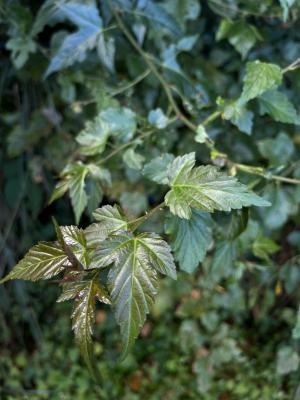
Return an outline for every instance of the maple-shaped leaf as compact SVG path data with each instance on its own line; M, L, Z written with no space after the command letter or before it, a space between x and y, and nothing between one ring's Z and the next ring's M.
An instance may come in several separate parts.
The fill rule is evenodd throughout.
M0 281L1 284L9 280L16 279L20 279L34 281L41 279L49 279L56 275L64 269L64 266L68 264L68 258L58 242L41 242L31 248L25 256L13 269L9 274Z
M121 332L124 344L123 357L125 357L138 335L140 330L144 323L153 303L157 288L157 271L170 276L176 279L176 272L174 263L169 246L158 235L145 233L135 236L128 232L119 232L102 242L100 247L95 253L99 267L113 264L109 272L108 278L109 286L111 290L111 297L115 310L116 319L121 328Z
M233 209L239 209L245 206L247 207L252 205L259 206L268 206L271 204L260 197L250 190L244 185L238 182L236 178L228 176L220 172L217 167L209 165L205 166L195 167L195 153L191 153L186 155L177 157L169 166L168 171L169 184L172 189L165 195L165 201L173 214L177 215L181 218L191 219L192 209L211 212L215 210L226 211Z
M110 300L107 292L99 281L99 274L96 272L83 274L78 272L74 274L75 279L77 274L78 281L62 284L63 290L61 296L56 300L59 302L75 299L72 317L72 327L74 331L76 341L80 349L82 355L87 365L92 373L94 372L93 359L92 339L93 327L95 320L95 306L96 300L106 304L110 304Z
M51 60L50 64L45 74L46 77L52 73L72 65L76 62L82 62L86 57L87 51L96 47L98 39L102 32L103 23L97 8L94 3L88 4L73 3L69 2L70 3L59 3L58 6L63 17L68 19L80 29L76 32L71 34L66 37L58 51Z

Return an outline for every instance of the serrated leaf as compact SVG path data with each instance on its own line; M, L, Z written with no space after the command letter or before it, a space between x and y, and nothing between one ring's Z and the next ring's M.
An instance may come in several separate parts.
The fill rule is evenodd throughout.
M63 294L58 298L58 302L75 299L74 307L72 315L72 328L74 331L76 341L79 346L82 355L89 369L93 373L94 371L93 360L92 339L93 327L95 320L95 303L96 299L106 304L110 304L110 300L106 291L99 282L99 277L97 273L88 273L80 276L80 280L73 282L63 284Z
M171 246L173 251L181 269L191 274L203 260L212 241L212 229L211 231L212 221L209 213L194 211L192 213L191 219L188 220L179 218L175 216L171 216L166 220L165 229L166 234L170 235Z
M45 74L46 77L52 73L73 65L76 62L82 62L86 57L87 51L94 48L96 46L98 37L102 30L102 19L101 19L97 8L95 4L64 3L62 4L58 4L61 14L67 18L80 29L76 32L69 35L65 38L62 45L55 56L52 59Z
M80 150L82 154L86 155L90 155L101 154L105 149L108 137L109 137L109 132L107 124L104 123L100 114L92 121L87 122L85 128L80 132L76 138L76 140L81 146Z
M89 247L94 247L98 246L101 242L107 238L110 233L115 232L121 230L127 230L128 226L128 222L126 218L117 205L112 206L110 205L106 205L94 211L93 214L94 219L98 222L91 225L85 229L85 234Z
M157 278L156 271L166 274L172 277L176 277L176 272L169 246L158 236L154 234L142 234L135 237L131 234L127 232L120 232L115 235L111 235L108 239L101 243L100 247L96 250L95 255L99 266L103 267L113 263L113 265L110 269L108 278L111 291L111 296L115 310L116 321L121 325L121 332L124 344L123 357L125 357L138 335L140 330L143 325L153 303L157 287Z
M222 39L227 39L234 48L241 54L243 59L246 57L251 48L255 45L257 41L262 40L262 38L259 32L256 27L250 24L245 21L232 21L227 19L223 19L217 32L216 38L218 41Z
M272 116L274 120L279 122L295 124L300 125L300 119L294 106L289 100L285 94L280 92L276 90L270 90L259 97L260 111L260 115L268 114Z
M250 100L259 96L265 92L276 87L280 85L282 81L282 76L283 76L281 68L275 64L267 63L256 60L252 62L248 62L246 66L246 73L244 78L244 82L242 94L239 100L240 105L244 104Z
M238 182L235 177L230 177L222 173L214 166L201 166L194 169L195 161L195 153L191 153L186 155L177 157L169 166L168 171L169 182L171 189L165 196L165 202L169 207L171 212L181 218L189 219L192 214L192 209L213 212L214 210L229 211L232 209L238 209L252 205L261 206L268 206L270 203L261 198L251 191L244 185Z
M147 177L149 179L155 182L162 184L168 184L167 169L169 164L174 160L174 156L173 155L168 153L165 153L160 156L155 158L145 165L143 169L143 175Z
M40 242L39 244L32 247L25 256L13 269L9 274L0 281L1 284L9 280L16 279L20 279L34 281L41 279L49 279L61 272L68 263L68 259L67 256L61 247L57 242Z

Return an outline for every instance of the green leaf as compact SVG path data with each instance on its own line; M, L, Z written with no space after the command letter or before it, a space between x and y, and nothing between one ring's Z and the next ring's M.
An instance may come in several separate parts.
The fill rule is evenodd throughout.
M204 125L199 124L197 128L197 132L195 137L195 141L199 143L205 143L208 138L208 135L204 126Z
M94 48L96 46L98 37L102 30L102 19L100 18L98 10L95 4L65 3L59 3L58 6L63 16L68 19L80 29L76 32L66 37L57 53L52 59L45 74L46 77L52 73L73 65L76 62L82 62L86 57L87 51Z
M258 142L258 149L262 156L269 160L271 165L284 165L291 161L291 157L295 151L295 148L293 143L289 136L285 133L281 131L275 139L266 139Z
M300 337L300 307L298 308L296 324L294 328L293 327L292 335L293 339L299 339Z
M81 216L87 204L88 200L87 195L85 189L85 178L89 171L87 167L78 161L77 163L72 165L71 169L69 170L70 174L68 178L69 184L69 191L71 202L75 215L75 219L77 224L79 223Z
M142 169L143 163L145 159L143 156L136 152L135 152L134 148L129 148L124 152L122 157L124 162L126 163L129 168L133 169L138 170Z
M265 63L257 60L252 62L248 62L246 66L246 73L244 79L244 84L242 94L239 100L240 105L244 104L250 100L259 96L265 92L276 87L280 85L282 81L282 71L279 66L269 63Z
M131 234L126 232L120 232L101 243L101 246L96 250L95 254L99 267L104 267L113 263L108 275L109 285L111 289L111 296L115 311L116 320L121 327L121 332L124 344L123 357L125 357L133 344L140 330L143 325L153 303L157 288L157 278L156 271L166 274L172 277L176 277L176 271L172 256L168 244L155 234L142 234L135 237Z
M159 129L164 129L168 124L168 119L166 115L164 113L161 108L156 108L158 109L152 110L150 111L148 115L148 122L152 125Z
M225 278L231 276L232 272L237 255L237 240L225 240L223 241L218 241L213 258L211 266L211 275L214 281L218 282L221 278Z
M289 14L289 11L291 7L292 7L295 2L295 0L279 0L280 3L283 10L283 21L286 22L287 22Z
M276 90L270 90L259 97L260 111L260 115L268 114L272 116L274 120L280 122L285 123L289 123L299 125L300 123L300 119L294 106L289 100L285 94L280 92Z
M103 122L100 114L94 120L86 123L85 129L80 132L76 138L76 140L81 146L80 150L83 155L90 155L101 154L105 149L108 137L109 137L109 132L107 124Z
M262 37L256 27L250 24L245 21L232 21L225 19L223 19L217 32L216 37L217 41L224 39L228 39L230 43L241 55L243 59L245 58L251 49L256 43L258 41L262 40Z
M155 158L145 165L143 169L143 175L147 177L149 179L157 183L164 184L168 184L167 169L169 164L174 160L174 156L173 155L168 153L165 153L160 156Z
M285 375L297 370L299 366L300 361L299 356L296 351L292 348L288 346L286 346L279 349L277 356L277 361L276 372L280 375Z
M40 242L39 244L32 247L25 256L13 269L7 276L0 281L1 284L9 280L16 279L20 279L34 281L41 279L49 279L61 272L64 268L65 265L68 265L68 260L67 256L61 247L57 242Z
M244 185L238 182L236 178L227 176L219 171L216 167L208 165L194 168L195 162L195 153L191 153L186 155L177 157L169 166L168 171L169 182L171 189L165 196L165 200L172 213L186 219L191 218L192 213L192 209L213 212L214 210L227 211L253 205L260 206L268 206L270 203L261 198L251 191Z
M50 204L56 200L61 197L68 191L69 187L69 181L68 179L64 179L58 181L53 191L49 200L48 204Z
M170 235L171 246L174 253L176 261L179 263L181 269L189 273L192 273L204 259L207 251L212 241L212 229L211 231L212 221L209 213L193 211L190 219L188 220L179 218L175 216L171 216L166 220L165 229L166 234Z
M263 222L267 229L275 230L283 226L287 221L290 215L295 215L298 210L298 205L293 198L291 190L280 185L272 184L267 187L264 194L264 198L268 200L272 203L272 207L267 209L262 212L262 218Z
M80 349L82 355L92 374L94 371L92 339L93 326L95 322L95 301L96 299L106 304L110 304L110 300L106 291L99 282L99 277L97 273L90 273L88 274L80 275L80 280L73 282L63 284L63 294L58 298L58 302L75 299L74 307L72 315L72 327L74 331L76 341Z
M257 236L259 237L256 237L252 247L253 253L255 256L267 262L270 262L270 258L269 256L277 252L280 248L281 247L271 239L266 237L261 236Z
M124 231L128 229L128 222L126 218L120 209L117 205L112 206L110 205L106 205L94 211L93 214L94 219L98 222L91 225L85 229L85 234L87 241L89 247L96 247L112 233L120 230Z
M35 53L37 49L37 46L35 42L29 37L15 37L17 38L12 38L6 42L6 48L12 52L12 60L14 64L17 69L21 69L27 61L29 57L30 53Z
M102 121L106 124L109 133L118 138L123 142L127 142L131 140L136 130L136 117L135 113L131 110L127 108L113 108L111 107L101 112L100 116Z
M249 135L251 134L254 114L250 111L245 108L247 107L242 106L237 102L232 102L232 103L225 106L223 114L224 119L232 121L231 122L231 123L238 127L239 130Z

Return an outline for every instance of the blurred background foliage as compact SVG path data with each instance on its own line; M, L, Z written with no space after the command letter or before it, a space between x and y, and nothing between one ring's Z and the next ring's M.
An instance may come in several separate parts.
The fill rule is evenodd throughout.
M220 238L216 248L193 274L180 273L176 283L164 279L153 311L129 357L121 364L116 363L121 341L114 321L104 306L99 306L96 316L95 349L100 380L95 383L82 363L70 329L69 304L54 304L60 289L53 284L13 282L0 287L0 398L7 399L222 399L300 399L299 366L300 313L299 308L300 262L298 256L300 245L299 187L240 173L239 177L272 202L272 208L252 212L246 224L237 234L227 217L216 215L215 234ZM86 179L87 206L83 214L77 208L77 219L83 227L90 222L91 211L99 205L119 202L131 217L137 216L162 199L163 190L148 179L143 164L166 151L175 155L196 151L199 162L210 163L210 156L200 132L198 136L178 121L170 127L165 127L171 115L165 93L142 59L121 32L106 1L71 1L81 13L86 5L92 12L87 16L99 24L98 41L76 51L76 40L88 39L91 33L84 22L69 19L60 12L59 1L25 1L2 0L0 4L1 68L0 87L1 117L0 178L0 276L9 271L28 248L39 240L52 240L55 235L50 217L54 215L61 225L75 223L70 197L65 196L49 204L49 200L64 167L78 161L84 164L104 159L105 175L98 181L91 175ZM149 53L173 91L183 114L198 123L222 109L222 118L215 118L206 130L218 148L236 162L259 166L270 172L299 179L299 127L300 69L285 75L282 91L293 105L283 117L278 109L266 112L268 99L251 102L246 115L236 115L232 101L240 94L246 61L258 59L286 67L296 60L300 53L300 4L298 0L195 0L135 1L117 0L112 3L120 8L125 25L132 30L139 45ZM133 110L133 116L112 115L112 122L119 118L120 131L105 144L98 137L77 136L100 112L121 106ZM163 219L159 215L148 222L148 228L163 233ZM74 45L62 54L62 45L77 32ZM142 137L150 126L156 134ZM77 198L72 203L76 214ZM221 240L230 236L230 243Z

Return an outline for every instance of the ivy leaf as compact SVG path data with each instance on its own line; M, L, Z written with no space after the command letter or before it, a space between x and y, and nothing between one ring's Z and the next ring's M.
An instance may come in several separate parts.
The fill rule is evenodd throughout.
M88 50L92 49L96 46L98 37L102 30L102 19L100 18L98 10L95 4L61 3L58 6L63 16L67 18L80 29L76 32L67 36L64 40L62 45L55 56L52 59L45 74L46 77L52 73L73 65L77 61L81 62L86 58L86 54Z
M63 292L57 301L59 302L67 300L75 299L74 307L72 315L72 321L73 319L72 327L74 331L76 341L80 349L82 355L92 374L94 371L93 359L92 340L93 327L95 320L95 301L96 299L106 304L110 304L110 300L106 291L99 282L99 277L97 273L88 273L90 274L81 275L78 281L63 284Z
M32 247L25 256L13 269L7 276L0 281L1 284L9 280L16 279L20 279L34 281L41 279L49 279L61 272L68 263L68 258L67 256L61 247L57 242L40 242L39 244Z
M260 115L268 114L272 116L274 120L280 122L285 123L289 123L299 125L300 123L300 119L294 106L289 100L285 94L280 92L276 90L270 90L259 97L260 111Z
M251 49L256 43L258 41L262 40L262 37L256 27L250 24L245 21L231 21L227 19L223 19L217 32L216 37L217 41L224 39L228 39L230 43L241 55L243 59L245 58Z
M282 71L279 66L269 63L262 62L258 60L252 62L248 62L246 66L246 73L244 79L244 84L242 94L238 102L242 105L250 100L259 96L265 92L276 87L280 85L282 81Z
M149 179L157 183L164 184L168 184L167 169L169 164L174 160L174 156L173 155L168 153L165 153L160 156L155 158L145 165L143 169L143 175L147 177Z
M91 225L85 229L85 234L89 247L96 247L112 233L120 230L124 231L128 229L128 222L126 218L120 209L117 205L111 206L112 205L107 205L97 209L93 213L94 219L98 222Z
M212 241L212 229L211 231L212 221L209 213L194 211L192 213L191 219L187 220L171 215L167 220L165 226L165 231L170 237L172 250L174 250L175 258L179 263L181 269L191 274L203 260Z
M107 124L107 128L110 134L118 138L123 142L127 142L131 140L136 130L136 117L135 113L131 110L127 108L115 108L111 107L103 111L102 111L100 115L103 122Z
M121 232L115 235L112 235L102 243L95 253L99 267L104 267L113 263L108 276L109 285L111 289L111 296L115 311L116 320L121 327L121 332L124 344L123 357L125 357L133 344L140 330L143 325L153 303L157 288L157 276L156 271L166 274L172 277L176 277L176 270L168 244L155 234L142 234L135 237L131 233L125 232Z
M165 202L169 207L171 212L181 218L189 219L192 215L192 208L199 210L213 212L214 210L229 211L232 209L238 209L252 205L261 206L268 206L270 203L261 198L251 191L244 185L238 182L235 177L230 177L218 171L216 167L208 165L194 168L195 162L195 153L191 153L186 155L177 157L169 166L168 171L169 182L171 189L165 196Z
M103 121L100 114L94 120L86 123L85 129L80 132L76 138L76 140L81 146L80 150L83 155L90 155L101 154L105 149L108 137L109 137L109 133L107 125Z

